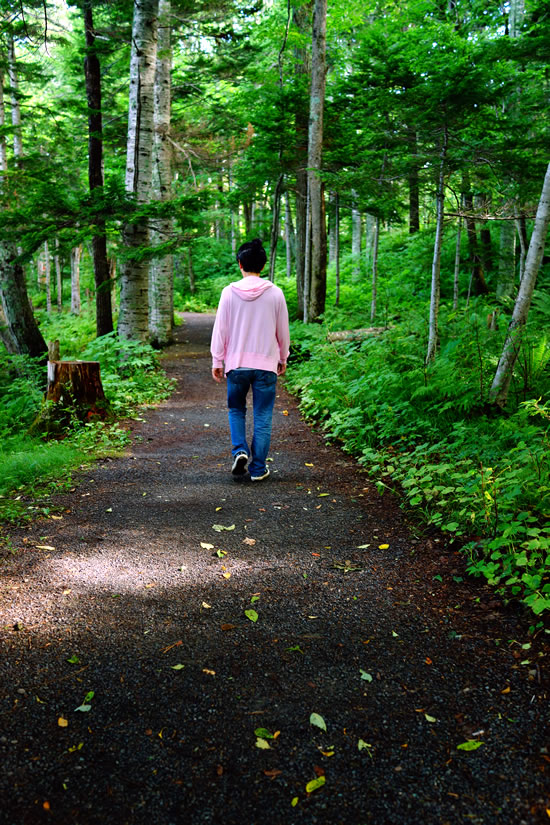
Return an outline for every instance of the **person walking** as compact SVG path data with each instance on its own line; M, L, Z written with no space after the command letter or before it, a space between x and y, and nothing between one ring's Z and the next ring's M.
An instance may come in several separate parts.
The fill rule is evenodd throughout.
M233 460L231 473L236 477L244 476L248 467L252 482L261 481L270 475L266 462L271 440L272 416L275 399L277 376L285 373L290 341L287 305L282 290L269 281L261 279L260 275L267 259L261 240L256 239L240 246L236 256L243 279L226 286L221 294L211 339L212 377L216 382L221 383L225 371L227 382L227 401ZM246 436L246 397L252 387L253 436L249 450Z

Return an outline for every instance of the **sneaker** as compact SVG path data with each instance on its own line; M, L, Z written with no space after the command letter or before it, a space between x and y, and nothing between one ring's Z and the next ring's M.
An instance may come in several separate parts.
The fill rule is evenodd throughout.
M242 451L235 456L231 471L233 475L238 476L242 475L246 472L246 468L248 461L248 455Z
M257 476L251 476L251 481L261 481L267 478L270 474L269 468L268 470L267 468L263 475Z

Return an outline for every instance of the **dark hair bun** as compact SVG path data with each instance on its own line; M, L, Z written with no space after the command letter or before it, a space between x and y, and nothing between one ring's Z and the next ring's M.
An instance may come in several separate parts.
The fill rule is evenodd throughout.
M263 248L263 244L261 239L257 238L251 241L251 244L252 248L257 249Z

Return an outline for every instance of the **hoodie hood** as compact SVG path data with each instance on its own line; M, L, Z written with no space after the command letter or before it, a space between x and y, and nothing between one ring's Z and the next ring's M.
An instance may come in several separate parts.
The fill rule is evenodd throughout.
M257 276L247 276L240 281L230 284L231 290L243 300L248 301L254 301L263 294L266 290L270 289L273 285L271 281L262 279Z

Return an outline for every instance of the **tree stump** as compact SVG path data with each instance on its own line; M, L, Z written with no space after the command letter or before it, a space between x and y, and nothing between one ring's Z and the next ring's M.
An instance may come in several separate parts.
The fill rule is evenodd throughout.
M48 384L44 403L41 411L31 428L31 434L61 435L75 420L85 424L92 421L104 420L111 415L110 406L102 387L99 362L77 361L49 361L47 369Z

